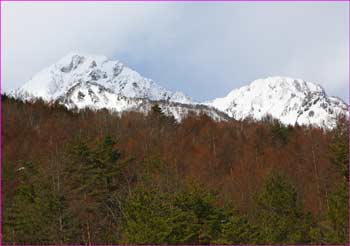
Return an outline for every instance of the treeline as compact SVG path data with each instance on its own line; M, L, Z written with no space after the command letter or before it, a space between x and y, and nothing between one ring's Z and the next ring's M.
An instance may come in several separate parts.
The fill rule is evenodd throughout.
M156 105L148 116L132 112L119 116L103 110L96 112L88 110L74 113L57 104L47 106L44 102L24 103L2 95L2 146L3 244L116 244L121 243L156 244L344 244L348 242L348 171L349 156L347 119L340 119L337 128L331 131L305 127L286 127L267 117L262 122L244 121L216 122L205 116L190 116L181 123L176 123L175 119L165 116Z

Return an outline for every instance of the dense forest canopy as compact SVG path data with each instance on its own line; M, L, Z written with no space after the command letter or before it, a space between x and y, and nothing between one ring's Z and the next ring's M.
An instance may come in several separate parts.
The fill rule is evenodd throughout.
M243 121L216 122L204 115L187 117L180 123L164 115L156 105L148 116L130 111L119 116L105 110L95 111L85 110L75 114L56 104L48 105L43 102L24 103L2 95L2 111L3 241L7 244L80 244L152 243L163 244L274 244L302 244L345 244L348 240L348 188L349 170L348 123L346 119L339 119L337 128L331 131L301 126L287 127L268 117L259 122Z

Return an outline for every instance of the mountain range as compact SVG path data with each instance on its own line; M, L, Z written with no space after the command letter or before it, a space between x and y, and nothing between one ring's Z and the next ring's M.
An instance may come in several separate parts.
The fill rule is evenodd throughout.
M227 96L204 102L198 102L181 92L175 92L165 89L151 79L145 78L138 73L117 60L110 60L104 56L70 53L56 63L43 70L35 75L21 87L10 92L10 96L25 101L33 101L40 98L47 102L58 102L73 110L88 108L95 110L105 108L111 111L119 113L127 111L136 111L148 113L153 105L158 104L165 114L174 116L176 120L180 121L189 114L206 114L217 121L234 119L239 120L249 119L260 120L269 115L279 120L286 125L310 125L329 129L333 128L339 115L348 115L348 105L339 98L328 96L321 86L304 80L285 77L270 77L253 81L248 85L231 91Z

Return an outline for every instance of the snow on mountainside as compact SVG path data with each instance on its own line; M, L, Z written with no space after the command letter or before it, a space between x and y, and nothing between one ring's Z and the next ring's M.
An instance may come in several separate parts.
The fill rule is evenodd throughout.
M41 98L48 102L58 101L64 105L69 109L78 109L89 108L94 110L105 108L117 113L121 113L125 111L136 111L148 113L153 105L157 102L164 112L168 115L174 116L176 120L181 121L187 114L199 114L204 113L216 120L228 120L229 118L226 114L207 106L197 104L190 98L181 92L172 92L163 88L150 79L146 79L136 72L117 61L112 61L103 56L89 55L85 55L72 53L40 72L20 88L12 92L10 95L25 101L35 100Z
M70 109L80 109L84 108L99 109L105 108L118 113L132 110L147 113L155 102L159 103L164 112L169 115L173 115L179 121L190 113L197 114L204 113L216 120L228 120L232 118L238 120L249 118L259 120L268 114L286 124L312 125L325 128L333 128L336 123L336 119L339 114L348 114L348 106L340 99L333 97L328 97L321 86L303 80L284 77L273 77L255 80L251 84L232 91L225 97L216 99L206 103L197 103L181 92L172 92L160 86L153 81L142 76L118 61L108 60L105 56L87 55L72 53L40 72L18 89L9 94L14 97L25 101L40 98L48 102L57 101L63 104Z
M328 97L321 86L299 79L295 79L284 77L270 77L265 79L259 79L254 81L249 85L231 91L226 97L214 99L213 101L206 103L206 105L212 106L226 113L233 118L237 120L241 120L247 118L251 118L259 120L268 114L286 124L295 125L296 123L300 125L311 125L328 128L334 128L337 116L341 114L348 114L348 106L340 99L333 97Z
M135 98L147 98L151 100L163 100L184 103L192 103L192 99L180 92L172 92L161 87L151 80L143 77L138 73L127 67L119 61L108 60L106 56L87 55L71 53L54 64L35 75L32 79L27 82L20 88L12 93L16 97L26 100L39 97L46 101L54 101L66 94L69 89L73 86L87 82L91 82L96 83L110 90L111 92L120 96Z
M65 105L69 109L77 109L88 108L98 110L98 109L107 108L113 112L120 113L127 111L134 111L141 112L146 114L151 111L152 106L156 104L160 107L165 114L169 116L173 116L177 121L181 121L186 116L190 114L200 115L201 114L205 114L217 121L228 120L230 119L225 113L210 107L204 105L194 104L187 104L169 101L167 100L158 100L156 101L145 98L133 98L115 94L113 91L93 82L80 82L71 87L64 96L59 97L57 101Z

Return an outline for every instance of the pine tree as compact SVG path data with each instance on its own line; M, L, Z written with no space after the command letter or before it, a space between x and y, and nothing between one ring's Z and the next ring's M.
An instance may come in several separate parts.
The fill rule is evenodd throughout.
M346 118L340 118L337 123L337 125L334 131L334 136L332 142L330 146L332 154L331 159L332 162L342 176L345 182L347 182L349 178L349 153L348 130L348 125L349 123Z
M163 114L162 110L158 104L154 104L151 108L151 113L155 115L164 115L164 112Z
M158 190L148 190L144 188L140 188L133 193L133 197L127 201L124 207L124 232L123 234L125 243L150 244L207 244L218 239L224 215L223 211L213 204L213 198L210 194L196 189L192 189L174 194L161 192Z
M277 145L282 146L286 145L288 143L288 139L292 128L288 127L284 125L280 122L276 120L275 120L271 127L271 131L273 143Z
M238 210L233 210L228 213L226 218L223 222L220 237L215 243L224 244L249 244L256 243L259 235L258 230L255 226L250 223L246 217L240 214Z
M109 135L100 142L97 145L94 149L95 157L95 161L97 165L96 179L97 181L94 186L94 197L99 204L98 209L98 213L101 218L105 218L100 223L105 232L100 235L100 239L101 243L109 242L112 243L117 243L117 234L116 232L119 222L121 216L120 211L119 204L128 191L123 188L128 185L123 175L123 171L130 161L130 159L121 161L121 154L117 148L116 150L116 142Z
M170 115L168 116L163 112L161 108L158 104L154 104L151 108L151 112L150 115L152 120L153 118L153 124L156 124L158 128L164 128L164 126L174 126L176 122L174 116Z
M121 155L119 151L115 147L116 142L110 137L108 135L97 147L95 151L95 156L99 172L95 174L98 175L98 179L102 182L100 185L102 187L95 187L96 189L100 188L103 194L99 193L99 195L105 196L109 193L117 189L118 182L121 178L121 172L122 168L118 162Z
M80 221L79 226L80 230L85 232L81 235L81 239L88 244L108 241L110 243L116 242L116 234L109 230L114 230L117 223L115 214L118 210L114 200L115 193L122 185L122 168L128 163L119 161L120 157L120 153L115 147L115 141L110 137L106 137L94 147L90 147L87 140L78 139L70 148L69 153L69 162L66 171L67 186L70 194L70 200L74 201L73 214L76 214ZM97 228L105 226L105 223L109 225L106 233ZM104 218L97 222L91 220L96 217ZM104 237L108 234L108 238ZM79 206L74 205L79 203Z
M338 122L335 132L333 140L330 146L332 154L331 159L332 162L337 169L342 178L342 180L335 184L333 193L331 195L329 209L328 213L328 217L330 225L330 229L327 234L327 240L329 243L342 244L349 242L349 209L348 204L349 198L348 194L349 176L349 155L348 132L348 123L346 118L341 118Z
M49 205L50 201L45 195L49 194L46 189L45 183L38 178L43 177L39 173L38 169L30 162L26 162L18 171L18 176L20 180L20 183L17 187L13 198L11 204L6 202L4 205L4 213L3 224L7 237L4 238L5 242L8 241L18 244L47 244L52 242L52 236L49 231L50 225L52 222L49 216L51 212Z
M185 212L194 213L196 220L195 226L199 229L196 233L196 241L193 243L202 244L208 244L213 241L217 240L220 233L222 222L226 218L223 210L215 205L216 198L212 192L205 191L196 185L187 188L184 192L180 193L175 197L174 201L174 205L178 208Z
M124 219L125 223L123 227L123 237L126 243L141 244L145 244L149 243L158 244L167 243L166 238L170 230L171 225L168 220L170 216L170 210L167 204L168 198L156 192L150 192L146 190L140 189L133 192L133 197L127 201L127 202L124 206Z
M349 239L349 233L348 235L349 227L349 222L348 217L349 219L348 202L348 185L344 182L338 184L330 199L330 206L328 216L330 223L331 230L327 231L327 242L337 244L345 244Z
M81 231L80 236L77 236L75 240L87 244L92 244L93 237L92 224L92 219L98 205L94 199L92 194L95 189L96 175L95 177L96 169L96 165L94 161L94 156L91 150L88 146L86 140L79 138L69 146L68 155L68 161L66 168L65 186L71 202L70 209L77 219L78 223L74 224L75 228L72 230Z
M282 175L274 173L271 173L266 182L262 191L258 196L256 200L255 216L257 225L260 233L259 243L269 244L278 243L308 243L309 239L308 236L310 228L310 221L307 216L304 215L296 190L292 185L288 183Z

